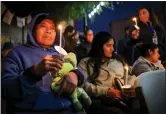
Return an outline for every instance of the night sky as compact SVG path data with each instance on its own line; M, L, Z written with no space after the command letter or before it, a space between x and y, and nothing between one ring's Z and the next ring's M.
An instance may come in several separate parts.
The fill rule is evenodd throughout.
M109 31L109 25L112 21L124 19L129 17L134 16L137 14L137 9L142 6L147 6L151 7L156 10L159 9L161 3L162 4L164 3L162 2L150 2L152 1L145 2L137 1L139 2L133 1L133 2L131 1L127 2L123 1L123 4L116 4L116 2L114 2L114 10L112 11L111 9L103 8L103 12L99 15L96 14L95 17L94 22L91 22L89 18L88 19L88 24L89 28L90 28L96 32L103 30L104 31ZM65 5L72 2L60 2L56 1L52 2L29 2L25 1L27 2L3 2L7 8L11 10L11 12L20 17L25 17L29 15L30 14L41 12L52 12L55 16L56 19L56 15L60 15L59 11L60 12L64 11L62 10L64 6ZM82 31L83 31L83 19L81 19L75 21L75 26L77 30Z
M139 2L133 1L129 1L131 2L123 2L123 4L119 4L119 5L114 2L114 8L113 12L112 10L107 8L103 8L103 12L99 15L96 14L95 17L94 22L91 22L89 18L88 19L88 27L93 30L95 31L93 32L98 32L102 30L103 31L108 31L109 33L109 26L110 22L119 20L128 18L134 16L138 15L137 14L137 10L142 6L147 6L152 8L156 11L162 6L159 4L163 4L165 2L155 2L151 1L147 2L143 2L137 1ZM79 20L75 22L75 24L76 28L80 31L83 31L83 20ZM164 14L164 11L163 12Z

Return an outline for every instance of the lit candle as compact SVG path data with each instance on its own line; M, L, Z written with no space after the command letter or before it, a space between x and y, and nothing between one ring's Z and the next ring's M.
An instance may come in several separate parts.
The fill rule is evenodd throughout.
M135 23L135 27L136 29L140 29L138 26L137 22L137 18L135 17L132 19Z
M58 27L60 31L60 38L59 41L60 39L59 45L61 50L62 44L62 26L60 24Z
M128 66L126 66L124 67L125 71L125 76L124 85L127 85L128 73Z
M59 46L54 46L54 47L56 50L57 51L62 55L59 56L63 55L67 55L67 53L62 47L62 25L59 25L58 28L60 31L60 37L59 42Z
M131 20L135 21L136 26L137 24L137 18L135 17Z

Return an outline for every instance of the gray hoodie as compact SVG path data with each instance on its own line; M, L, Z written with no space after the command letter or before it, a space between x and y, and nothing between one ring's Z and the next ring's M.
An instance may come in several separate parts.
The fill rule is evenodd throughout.
M163 68L161 63L159 60L158 63L155 64L149 61L143 57L142 56L138 58L135 62L132 68L132 74L136 75L137 76L138 76L143 73L146 72L158 70L164 70L164 68Z
M100 68L100 72L98 76L95 80L96 83L95 84L91 83L91 80L89 78L93 73L94 64L91 63L89 66L89 73L87 68L88 60L90 58L85 58L83 59L82 59L78 66L82 69L84 73L87 78L88 81L85 83L84 88L86 92L92 96L96 96L96 97L104 95L106 95L106 90L107 92L108 88L114 88L114 79L115 77L121 80L122 83L124 83L124 69L123 64L115 59L111 59L103 64L102 64ZM128 83L129 85L133 85L136 77L134 76L128 76Z

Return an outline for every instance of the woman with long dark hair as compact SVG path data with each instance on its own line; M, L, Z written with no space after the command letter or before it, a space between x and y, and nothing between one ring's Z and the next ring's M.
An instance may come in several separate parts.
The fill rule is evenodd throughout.
M123 83L124 81L124 67L125 63L121 57L117 55L114 51L115 45L115 41L113 37L107 32L99 32L95 37L93 41L91 50L89 54L89 57L86 58L81 60L80 64L79 62L79 67L81 67L87 77L87 81L84 86L84 87L88 94L92 97L99 98L103 97L110 100L111 99L115 99L120 101L122 99L121 92L117 89L115 87L114 79L117 78ZM133 85L135 78L135 76L129 76L128 81L130 85ZM111 112L113 112L117 114L121 114L123 112L116 112L115 110ZM114 106L114 102L113 104L110 106ZM109 110L108 113L110 113ZM103 106L105 105L100 105Z

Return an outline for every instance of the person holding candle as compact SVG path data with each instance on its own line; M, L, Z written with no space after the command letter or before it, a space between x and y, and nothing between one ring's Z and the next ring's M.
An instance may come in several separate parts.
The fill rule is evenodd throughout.
M165 52L166 47L165 49L166 40L166 35L163 25L161 25L157 17L154 12L149 8L143 7L138 10L138 27L140 28L138 33L139 35L137 39L141 42L146 43L144 44L149 43L154 43L158 45L159 49L160 57L160 59L163 63L165 60L165 55L166 57Z
M123 113L124 110L119 107L120 106L115 103L119 101L123 100L122 96L121 91L115 88L115 86L114 79L117 78L123 83L124 83L125 74L124 69L125 63L121 57L116 54L114 50L115 46L115 41L113 37L107 32L100 32L96 34L92 43L92 47L90 51L89 56L81 60L79 64L78 65L83 71L86 77L87 77L87 81L84 85L85 91L93 98L101 99L101 97L105 97L103 98L107 100L103 100L114 104L107 105L110 107L116 107L116 110L119 110L123 112L119 113L121 112L116 112L114 109L109 111L109 109L104 112L101 112L105 110L100 108L102 107L108 107L102 101L101 106L99 109L99 112L98 111L94 113L99 113L105 114L108 113L119 114ZM129 85L133 85L134 81L136 77L135 76L131 76L129 75L127 80ZM118 103L122 105L123 105L123 103L121 104L120 102ZM115 100L115 102L114 101L112 102L111 100Z
M129 38L129 33L131 26L132 25L129 25L125 27L124 30L125 34L124 37L119 40L117 44L117 48L116 51L117 49L117 54L118 54L125 59L128 64L129 64L131 59L128 57L128 53L126 52L129 51L125 49L127 48L126 42L128 42Z
M124 56L121 57L125 57L124 58L129 65L132 66L135 61L136 59L137 61L137 59L140 55L140 53L138 49L137 50L137 46L141 45L143 43L139 41L138 38L138 31L135 26L131 26L129 30L128 39L125 43L125 46L123 50L124 50Z
M7 113L10 114L54 114L52 113L61 114L76 114L72 109L72 104L70 100L66 97L60 97L51 91L51 86L53 81L52 77L49 72L58 72L62 68L63 60L59 53L55 50L54 45L59 45L59 40L56 36L56 26L52 18L47 14L40 14L36 15L28 26L28 31L27 44L18 46L11 50L6 58L3 65L2 78L2 98L6 100L8 106ZM67 73L65 77L62 82L61 90L61 94L70 95L74 91L77 86L81 86L85 81L85 77L79 68L71 72ZM64 42L62 40L62 46L64 46Z

